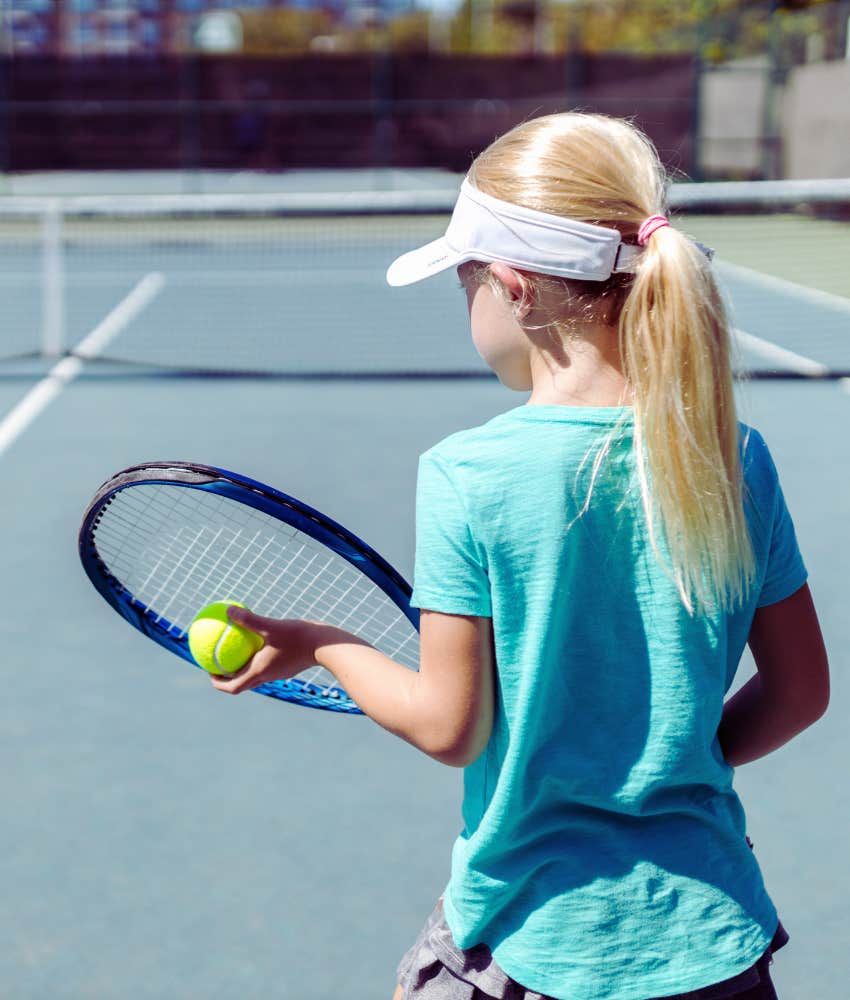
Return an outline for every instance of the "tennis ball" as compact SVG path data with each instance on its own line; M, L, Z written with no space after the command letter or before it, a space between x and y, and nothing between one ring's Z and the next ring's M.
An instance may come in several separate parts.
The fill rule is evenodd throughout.
M193 620L188 633L189 649L196 662L207 672L220 676L229 676L241 669L250 657L263 646L264 641L259 635L229 620L226 609L230 606L245 607L235 601L217 601L203 608Z

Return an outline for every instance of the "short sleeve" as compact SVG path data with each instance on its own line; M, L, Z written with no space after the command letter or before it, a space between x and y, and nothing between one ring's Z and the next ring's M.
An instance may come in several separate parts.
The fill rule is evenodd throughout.
M760 591L757 602L758 607L774 604L790 596L805 583L808 575L798 544L794 525L786 503L773 460L766 444L757 433L751 431L754 455L750 456L759 468L755 481L762 496L762 502L768 514L764 524L769 525L769 535L766 541L766 563Z
M489 581L486 566L486 556L474 540L463 496L448 467L432 452L427 452L420 458L417 484L416 507L416 547L412 604L417 608L446 613L490 617L492 613Z

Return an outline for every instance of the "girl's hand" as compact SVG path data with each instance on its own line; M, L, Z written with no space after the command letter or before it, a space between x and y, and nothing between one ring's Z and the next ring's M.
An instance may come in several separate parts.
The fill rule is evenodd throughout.
M240 671L229 677L210 675L213 686L226 693L237 694L271 681L288 679L316 664L315 653L319 633L324 627L317 623L292 619L281 620L261 617L245 609L232 606L227 609L230 620L260 635L264 641L264 645L246 664Z
M263 618L244 609L228 607L229 619L259 634L266 644L231 678L210 676L215 689L236 695L270 681L288 679L316 665L329 671L366 715L391 732L443 763L459 767L468 765L482 753L490 737L495 709L495 660L491 618L445 614L422 609L420 620L420 666L418 671L401 664L357 636L329 624L304 620Z

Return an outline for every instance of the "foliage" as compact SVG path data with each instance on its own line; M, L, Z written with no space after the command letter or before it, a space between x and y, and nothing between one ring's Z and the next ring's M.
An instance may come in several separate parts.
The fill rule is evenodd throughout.
M387 27L390 48L394 51L428 51L432 46L434 27L431 23L432 19L426 11L421 10L409 13L391 20Z
M283 54L320 48L329 51L447 51L483 55L530 52L613 51L653 54L693 52L709 63L765 54L782 67L815 58L842 58L846 42L849 0L652 0L463 0L452 17L444 19L422 8L384 20L336 21L325 9L285 8L242 11L246 52L260 54Z
M263 9L240 11L243 29L243 50L250 55L264 56L305 52L316 46L316 40L330 37L333 30L333 19L327 11L296 8Z

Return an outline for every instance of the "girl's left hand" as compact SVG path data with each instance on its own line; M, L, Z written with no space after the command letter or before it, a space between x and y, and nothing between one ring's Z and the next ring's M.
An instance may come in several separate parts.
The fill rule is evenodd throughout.
M317 623L292 619L282 620L261 617L245 609L232 606L227 609L230 620L260 635L264 641L264 645L246 664L240 671L229 677L210 675L213 686L222 692L237 694L272 681L289 679L316 664L315 656L317 631L323 627Z

